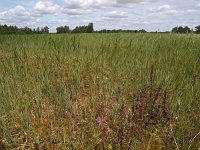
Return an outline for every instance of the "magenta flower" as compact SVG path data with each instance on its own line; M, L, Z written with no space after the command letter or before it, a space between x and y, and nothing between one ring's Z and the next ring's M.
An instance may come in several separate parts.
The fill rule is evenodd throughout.
M98 116L96 119L96 124L100 125L102 123L102 119Z

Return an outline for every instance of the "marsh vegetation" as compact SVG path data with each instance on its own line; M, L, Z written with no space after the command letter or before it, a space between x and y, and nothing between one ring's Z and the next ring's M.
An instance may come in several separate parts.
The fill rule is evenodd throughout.
M94 34L44 35L0 35L0 144L8 149L15 149L19 148L32 149L75 149L79 150L104 149L138 150L143 149L197 149L200 145L200 138L199 134L200 130L200 57L200 38L198 35L158 34L143 33L139 34L128 34Z

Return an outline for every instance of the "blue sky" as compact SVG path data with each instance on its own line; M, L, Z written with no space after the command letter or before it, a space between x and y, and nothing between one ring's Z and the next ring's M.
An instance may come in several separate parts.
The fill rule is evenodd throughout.
M106 29L144 29L150 31L154 31L158 30L163 31L171 30L172 27L181 25L184 26L188 26L192 28L200 24L200 0L131 0L25 0L0 0L0 24L16 25L20 27L24 27L27 26L33 28L47 26L49 27L51 32L55 32L56 27L63 25L68 25L71 29L77 26L82 25L86 25L90 22L93 22L95 30Z

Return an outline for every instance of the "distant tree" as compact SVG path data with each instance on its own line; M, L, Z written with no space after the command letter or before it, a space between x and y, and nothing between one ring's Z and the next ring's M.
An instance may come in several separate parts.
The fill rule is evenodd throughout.
M15 26L9 26L8 29L8 34L16 34L18 32L18 28Z
M101 33L136 33L139 31L135 30L124 30L120 29L116 30L110 30L102 29L104 30L96 31L94 32Z
M57 33L62 33L61 27L57 27L57 29L56 27Z
M45 33L49 33L49 28L46 26L40 30L39 26L37 29L32 29L28 27L27 26L23 28L19 28L16 26L9 26L5 24L6 25L0 25L0 34L34 34L32 33L36 34Z
M70 32L70 28L67 26L61 26L56 28L58 34L59 33L69 33Z
M37 33L39 34L40 33L40 29L41 28L37 27L36 32Z
M191 29L187 26L184 27L184 32L187 33L191 33Z
M146 33L147 31L143 29L138 31L140 33Z
M21 28L20 31L21 34L32 34L32 29L28 27L24 27L26 28Z
M195 27L195 33L200 34L200 25L199 25Z
M89 25L87 26L77 26L74 30L73 28L72 33L90 33L94 32L93 25L93 23L89 23Z
M8 26L6 25L0 25L0 34L8 34Z
M70 30L69 26L66 26L66 24L63 28L63 32L65 33L69 33L70 31Z
M184 30L185 29L181 26L179 26L178 29L178 33L185 33Z
M93 24L94 23L89 23L88 27L87 28L87 33L92 33L94 31Z
M34 27L33 32L34 33L36 33L36 29Z
M182 27L184 26L177 26L179 27L174 27L171 32L176 33L190 33L192 31L188 26Z
M46 25L45 27L41 29L42 33L49 33L49 29Z
M178 33L178 27L173 27L175 28L172 28L171 32L176 33Z

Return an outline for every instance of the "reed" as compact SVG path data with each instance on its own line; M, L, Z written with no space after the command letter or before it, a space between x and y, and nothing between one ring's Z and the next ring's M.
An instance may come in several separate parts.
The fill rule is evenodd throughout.
M189 149L198 149L200 138L198 135L200 128L199 124L200 114L200 37L196 35L189 34L185 35L173 34L130 34L87 34L45 35L0 35L0 42L0 149L53 149L123 149Z

